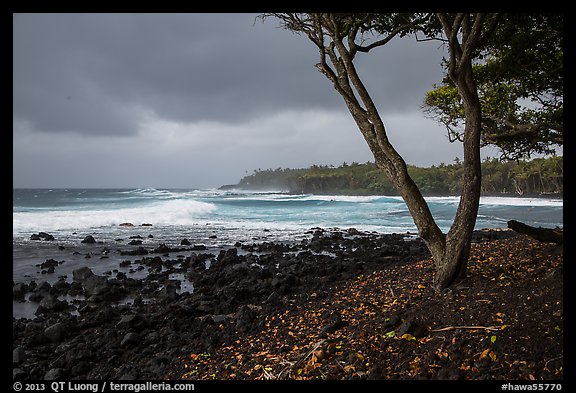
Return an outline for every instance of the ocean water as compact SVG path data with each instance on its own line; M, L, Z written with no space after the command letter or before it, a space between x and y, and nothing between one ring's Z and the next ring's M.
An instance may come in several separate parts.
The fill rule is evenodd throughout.
M163 243L171 247L179 246L182 239L186 238L194 245L205 245L207 252L233 246L236 242L297 241L310 237L310 229L315 227L349 229L387 233L417 233L416 227L403 200L395 196L338 196L294 195L277 192L251 192L238 190L130 189L13 189L13 281L41 280L54 281L63 275L71 278L71 270L88 265L97 273L118 268L118 249L127 250L130 237L141 236L144 246L153 248ZM508 220L513 219L535 226L552 227L563 227L563 200L550 198L482 197L476 228L505 228ZM432 213L443 231L448 231L460 198L456 197L427 197ZM37 265L49 258L64 262L54 274L46 275ZM31 240L30 235L45 231L55 237L54 241ZM99 242L94 245L85 245L80 242L88 235L92 235ZM101 252L110 251L110 258L101 258ZM132 223L131 227L121 226L120 223Z

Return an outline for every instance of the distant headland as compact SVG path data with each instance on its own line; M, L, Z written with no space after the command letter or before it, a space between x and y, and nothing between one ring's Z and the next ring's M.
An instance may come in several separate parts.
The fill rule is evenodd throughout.
M221 186L221 190L239 189L246 190L271 190L302 194L363 195L398 195L397 191L381 169L371 162L361 164L354 162L350 164L344 163L337 167L333 166L314 165L308 168L292 169L279 168L275 169L255 170L253 174L245 176L236 184ZM539 158L528 161L509 161L503 162L496 159L486 159L482 164L482 195L542 196L563 198L563 156L558 157ZM407 166L410 174L424 195L431 196L458 195L461 187L462 161L456 160L451 164L441 164L428 167Z

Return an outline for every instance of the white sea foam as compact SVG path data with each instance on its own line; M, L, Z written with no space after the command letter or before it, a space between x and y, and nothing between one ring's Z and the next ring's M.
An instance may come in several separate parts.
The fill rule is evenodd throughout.
M145 206L127 208L103 210L73 210L57 211L13 212L13 234L20 233L56 230L73 230L109 226L116 226L127 221L137 226L147 222L154 225L190 225L196 223L199 218L205 217L217 209L214 204L187 199L174 199L152 203Z
M130 196L145 197L152 199L170 199L177 198L182 195L178 193L170 190L163 189L147 188L143 188L141 189L137 189L122 191L118 192L121 194Z
M542 198L520 197L480 197L480 204L485 205L495 205L518 206L544 206L563 207L563 199L551 198Z
M118 195L86 192L86 203L60 207L26 205L22 207L15 206L13 212L13 234L24 235L40 231L78 231L90 228L110 228L124 222L130 222L137 226L146 223L159 227L206 225L241 228L251 231L261 229L296 231L313 227L354 227L365 230L394 231L412 230L415 226L401 196L364 196L292 194L269 192L243 192L231 190L170 190L143 188L123 191L118 191ZM516 217L539 222L543 220L542 214L557 217L563 206L562 199L545 198L498 197L481 197L480 218L500 225L501 221ZM443 227L449 227L460 196L426 197L434 215ZM527 213L515 208L541 207L542 209L532 209ZM553 217L554 224L562 219ZM546 213L539 214L543 208Z
M480 205L505 206L542 206L563 207L563 199L555 198L529 197L525 197L517 196L519 197L484 196L480 198ZM460 196L444 196L442 197L427 197L425 198L427 202L431 202L453 204L457 204L460 200Z
M443 196L441 197L425 197L426 202L430 204L431 203L449 205L447 206L457 205L460 201L460 197L458 196Z
M401 197L370 196L358 196L336 195L309 195L302 198L304 200L330 201L344 202L357 203L365 203L377 201L381 200L385 200L388 202L393 202L397 201L399 202L403 202Z
M251 192L253 193L245 193L237 194L233 193L225 198L229 200L258 200L283 202L306 201L346 202L353 203L366 203L378 201L395 202L403 202L402 198L398 196L381 196L375 195L367 196L345 195L325 195L303 194L290 194L269 192L261 193Z

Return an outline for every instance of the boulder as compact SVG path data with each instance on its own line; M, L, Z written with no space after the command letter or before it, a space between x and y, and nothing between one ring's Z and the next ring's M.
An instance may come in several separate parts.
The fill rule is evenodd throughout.
M178 291L180 287L180 282L177 283L173 282L167 282L161 292L161 297L166 300L174 300L178 298L177 290Z
M238 250L235 248L231 248L225 251L223 250L222 249L219 253L217 260L219 262L223 265L232 265L238 263L240 260L238 256Z
M95 275L94 274L89 267L83 267L73 271L73 281L81 283L85 281L88 278Z
M424 337L428 334L428 329L421 323L412 319L408 319L404 321L400 325L396 331L396 336L401 336L405 334L409 334L417 338Z
M34 292L30 295L29 300L33 302L40 302L43 298L45 296L49 293L51 289L51 285L47 282L45 281L40 284L34 285L34 288L32 288L34 282L31 282L29 288Z
M59 264L59 262L53 259L48 259L43 262L43 263L36 265L44 269L47 268L54 268L58 266Z
M165 243L161 243L158 247L153 250L154 253L168 253L172 251L172 249L168 246L165 245Z
M55 240L54 236L50 234L43 232L39 232L39 236L44 240L46 241L50 241Z
M279 304L282 302L282 298L281 297L277 292L273 291L272 291L265 301L267 303L266 304L274 306Z
M56 297L50 294L46 294L42 299L39 304L38 313L40 310L51 311L55 311L63 309L67 307L68 306L67 302L63 301L60 300Z
M17 365L22 363L26 361L26 359L27 359L25 350L22 347L18 347L13 350L13 364Z
M257 307L252 305L242 305L238 310L236 314L236 329L240 332L248 332L253 326L254 322L258 316Z
M83 288L86 296L87 297L94 295L99 295L107 292L110 288L107 277L95 275L92 275L85 279L82 283Z
M17 283L13 285L13 300L24 300L25 295L28 290L28 285L25 283Z
M143 325L144 321L138 314L126 314L128 315L123 315L120 320L116 325L116 327L123 328L134 328Z
M81 243L88 244L92 244L96 243L96 241L94 237L91 235L87 235L81 242Z
M32 234L30 238L30 240L40 240L51 241L55 240L54 236L49 234L45 232L40 232L37 234Z
M20 368L13 368L13 380L20 380L26 378L27 374L25 371Z
M123 338L120 345L122 347L132 346L137 345L140 341L140 336L136 333L130 332L132 333L127 333Z
M50 368L52 369L48 370L44 376L44 380L54 380L64 378L65 374L64 370L60 368Z
M210 316L212 320L215 324L220 324L225 322L231 316L224 314L219 314L217 315L212 315Z
M57 343L61 341L64 336L65 332L64 327L62 323L58 322L50 326L44 330L44 335L49 341L53 343Z

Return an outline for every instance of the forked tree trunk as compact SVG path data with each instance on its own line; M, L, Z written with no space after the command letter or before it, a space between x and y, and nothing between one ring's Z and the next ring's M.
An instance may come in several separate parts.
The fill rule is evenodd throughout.
M384 170L401 194L413 218L421 237L431 252L435 264L436 272L434 280L435 289L439 291L452 285L460 280L465 276L470 249L472 236L477 216L481 186L481 163L479 151L480 137L480 112L479 101L472 96L470 100L469 111L471 120L467 123L464 141L464 157L463 164L464 170L462 192L460 201L454 221L447 235L443 234L437 225L422 194L408 173L406 163L387 140L383 123L376 112L360 110L353 105L348 105L349 109L352 114L375 158L377 166Z
M462 189L460 201L453 224L447 234L445 252L443 257L439 256L435 257L436 273L434 280L436 291L447 287L463 278L466 272L472 236L477 216L481 191L481 169L480 146L481 122L481 105L479 100L477 87L473 77L472 60L473 53L478 45L494 27L497 19L492 18L484 35L482 30L487 19L487 15L477 15L474 21L468 14L458 14L451 20L444 14L439 14L438 17L448 40L450 57L448 65L448 76L455 85L462 100L466 119L464 132L463 149L464 156L463 165L464 172L462 182ZM462 35L459 39L460 30Z
M452 75L463 100L466 118L463 146L464 151L462 189L460 201L453 224L445 236L437 225L422 194L408 173L407 166L404 160L388 141L384 125L372 100L356 72L356 70L343 45L336 42L336 48L341 52L340 60L332 54L331 58L339 74L347 76L346 80L351 81L366 109L358 105L352 94L342 94L350 111L374 156L377 166L383 169L401 194L413 218L421 237L431 252L435 264L436 272L434 279L434 285L436 292L446 288L461 280L466 274L472 236L477 216L481 189L481 167L480 150L481 108L472 74L471 62L465 63ZM351 86L345 85L343 90L351 93ZM342 77L337 80L342 88Z
M369 21L370 13L356 18L341 14L276 14L290 30L304 32L319 47L320 61L316 66L333 84L335 89L342 97L375 158L376 165L383 170L402 196L416 224L419 234L431 252L436 268L434 286L437 291L452 285L465 276L473 231L477 215L481 186L480 137L481 111L476 87L472 75L471 61L477 45L483 38L483 27L486 16L482 14L473 19L469 14L459 14L452 16L437 14L449 44L450 57L448 75L455 84L462 99L466 116L463 165L464 169L462 194L453 224L446 235L438 227L420 191L408 173L406 163L389 142L383 122L371 97L357 73L353 60L358 51L367 52L374 48L384 45L393 37L406 29L412 29L413 25L400 26L378 41L366 46L354 41L364 23ZM492 29L496 21L492 17Z

